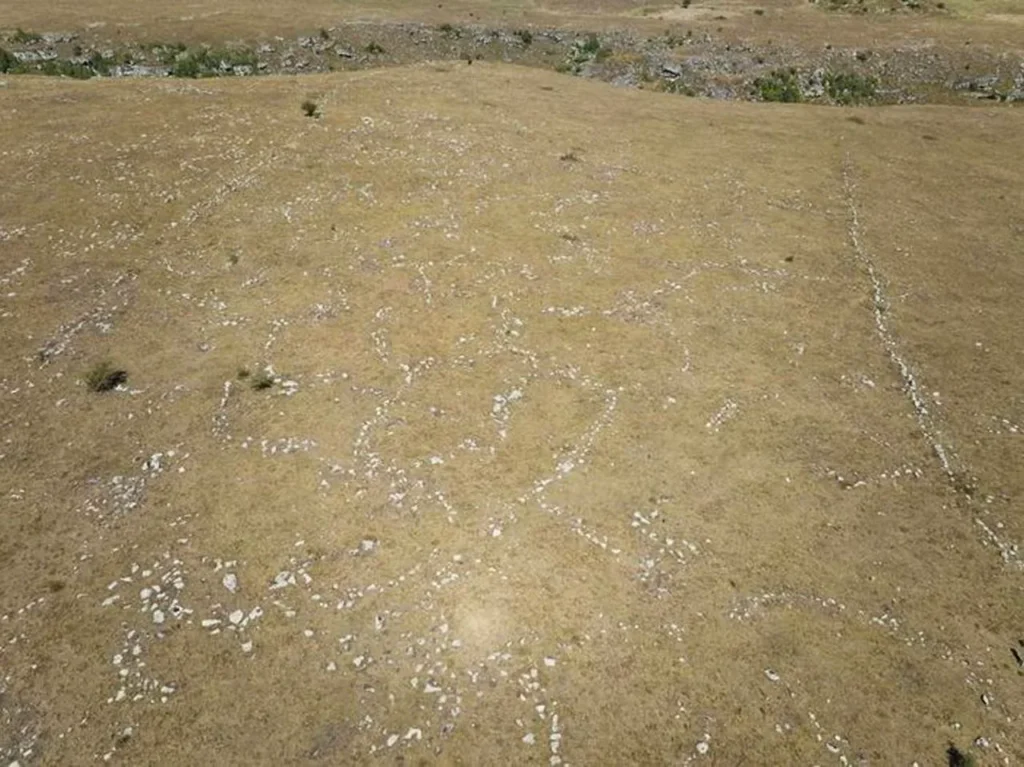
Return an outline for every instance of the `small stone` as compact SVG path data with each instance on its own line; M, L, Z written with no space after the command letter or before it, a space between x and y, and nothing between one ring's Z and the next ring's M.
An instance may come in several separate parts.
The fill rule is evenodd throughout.
M211 628L220 625L221 621L218 619L203 619L201 622L201 626L204 628Z
M528 745L534 745L536 740L534 733L528 733L522 737L522 742Z
M544 662L545 666L550 667L554 667L557 663L557 659L550 657L545 657Z
M233 573L228 573L224 575L222 582L223 586L230 592L234 594L237 590L238 586L238 581L237 576Z
M765 675L770 681L774 682L778 682L780 679L780 675L770 669L765 669L764 671Z
M158 609L153 612L152 617L154 624L160 624L164 623L165 619L165 615L162 611Z
M399 738L398 734L393 734L388 737L387 742L387 746L390 747L394 746L397 742Z
M245 616L244 612L241 610L234 610L228 617L230 623L237 626L242 622Z
M335 662L331 661L327 663L326 670L329 672L333 672L337 670L337 666Z
M410 728L404 736L404 740L409 740L413 739L420 740L422 739L422 731L418 728Z
M252 641L247 641L241 644L241 648L243 652L248 654L252 651L253 645Z

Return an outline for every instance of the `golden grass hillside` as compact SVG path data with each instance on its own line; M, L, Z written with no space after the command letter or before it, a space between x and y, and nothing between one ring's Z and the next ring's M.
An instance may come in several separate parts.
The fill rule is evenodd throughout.
M0 754L7 764L504 764L943 765L950 744L986 765L1024 760L1022 511L1024 218L1021 203L1023 114L1005 109L900 108L871 110L709 103L479 62L298 78L68 82L18 76L0 90L0 624ZM85 382L102 362L127 379L92 391Z

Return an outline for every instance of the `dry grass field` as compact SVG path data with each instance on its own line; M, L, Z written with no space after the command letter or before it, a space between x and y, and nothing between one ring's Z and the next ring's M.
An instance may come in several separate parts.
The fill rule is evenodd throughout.
M1002 106L862 108L705 102L495 63L424 62L413 66L295 77L75 81L27 76L3 78L0 100L0 764L249 765L1020 765L1024 756L1024 343L1023 112ZM7 1L12 27L46 13L84 27L97 9ZM132 24L142 6L104 2L107 15ZM286 13L259 7L250 23L284 24ZM177 3L162 14L202 16L204 5ZM641 18L627 2L593 10ZM978 10L977 29L1003 29Z

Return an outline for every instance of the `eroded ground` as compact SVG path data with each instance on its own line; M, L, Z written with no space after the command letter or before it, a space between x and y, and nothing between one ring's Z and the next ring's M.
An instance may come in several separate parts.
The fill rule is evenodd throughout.
M999 108L844 109L708 103L480 62L296 78L78 83L19 76L0 92L4 136L0 154L0 354L0 756L20 764L356 764L942 764L950 743L988 765L1024 760L1022 509L1022 246L1020 112ZM89 392L84 377L103 359L129 375L115 391ZM298 108L307 97L320 105L317 119Z

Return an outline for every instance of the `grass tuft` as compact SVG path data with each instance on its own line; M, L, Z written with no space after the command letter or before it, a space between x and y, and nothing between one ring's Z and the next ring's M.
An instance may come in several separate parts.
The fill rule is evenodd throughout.
M127 371L118 368L108 361L101 361L87 371L84 379L88 389L93 392L106 392L114 389L127 381L128 375Z

